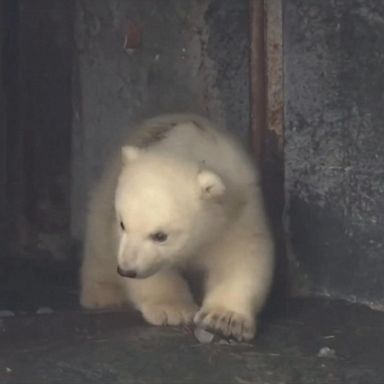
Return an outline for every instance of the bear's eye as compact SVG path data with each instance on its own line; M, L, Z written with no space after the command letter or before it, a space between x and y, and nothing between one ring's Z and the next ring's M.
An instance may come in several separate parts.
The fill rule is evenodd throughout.
M120 221L120 226L123 231L125 230L125 226L123 222L124 221Z
M150 237L153 241L158 242L165 242L167 240L168 236L166 233L159 231L160 232L156 232L150 235Z

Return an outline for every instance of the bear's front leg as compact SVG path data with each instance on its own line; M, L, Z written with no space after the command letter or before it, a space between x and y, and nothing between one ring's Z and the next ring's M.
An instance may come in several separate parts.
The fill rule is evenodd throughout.
M104 259L95 257L94 255L86 254L81 270L81 281L80 304L87 309L102 309L112 307L118 307L127 302L127 298L123 289L119 283L118 277L115 268L111 267Z
M191 323L194 315L198 309L194 301L186 282L177 271L169 269L158 272L154 275L144 279L136 279L124 278L123 282L127 290L128 295L131 301L134 305L142 314L146 321L154 325L178 325Z
M214 250L213 254L208 255L209 262L207 266L208 270L208 277L205 296L201 310L194 317L195 324L205 329L239 341L248 341L254 338L256 330L256 316L262 308L269 290L272 277L273 261L273 247L268 234L246 238L237 238L232 241L224 242Z

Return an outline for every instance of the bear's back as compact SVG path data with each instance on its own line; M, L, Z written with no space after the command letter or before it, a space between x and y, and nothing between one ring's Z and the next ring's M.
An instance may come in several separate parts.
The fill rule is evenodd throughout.
M229 182L241 188L256 182L258 177L257 170L253 165L249 157L238 141L223 129L216 127L213 123L201 116L188 114L175 114L173 115L164 115L147 120L142 123L128 141L129 144L138 146L149 150L161 152L167 155L171 155L183 161L192 161L215 172Z

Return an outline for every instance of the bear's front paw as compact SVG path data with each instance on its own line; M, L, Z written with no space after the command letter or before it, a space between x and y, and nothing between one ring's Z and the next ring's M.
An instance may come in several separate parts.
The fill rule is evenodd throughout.
M256 322L254 318L232 311L222 308L216 307L210 308L203 308L194 316L194 323L198 326L207 330L229 338L233 338L239 341L248 341L254 338L256 327Z
M141 306L141 311L143 316L148 323L155 325L170 325L175 326L192 323L194 316L198 309L196 305L192 303L156 303L146 304Z

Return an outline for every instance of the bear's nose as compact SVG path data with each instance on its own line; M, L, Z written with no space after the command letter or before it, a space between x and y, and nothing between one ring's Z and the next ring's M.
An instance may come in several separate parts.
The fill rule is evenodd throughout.
M129 270L123 269L119 266L118 265L117 270L118 274L122 276L122 277L135 278L137 276L137 272L134 270L127 269Z

